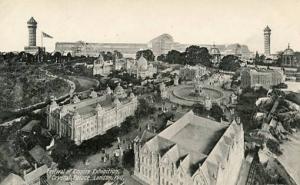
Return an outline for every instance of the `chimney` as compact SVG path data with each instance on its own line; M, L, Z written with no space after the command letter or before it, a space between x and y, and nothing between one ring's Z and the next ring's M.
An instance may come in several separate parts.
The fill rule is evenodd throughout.
M37 169L37 163L34 163L34 168Z

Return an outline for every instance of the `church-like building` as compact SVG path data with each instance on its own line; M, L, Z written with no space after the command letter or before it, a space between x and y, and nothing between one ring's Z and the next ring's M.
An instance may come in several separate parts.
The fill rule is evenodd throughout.
M134 115L135 111L137 108L138 101L134 94L132 93L128 96L123 88L119 85L112 92L108 86L108 88L105 95L98 96L96 92L92 91L89 99L80 100L77 96L74 96L72 103L65 105L60 106L53 100L51 104L48 106L47 113L47 125L49 129L54 131L61 137L66 137L74 141L78 145L82 143L83 141L99 135L105 134L106 131L116 126L120 126L123 121L129 116Z
M156 135L146 130L139 139L139 137L135 139L134 151L135 159L134 175L143 182L150 185L236 185L244 156L244 134L243 127L234 120L231 124L227 123L221 123L194 115L191 110L178 120Z
M113 61L104 61L103 56L100 54L98 58L95 60L94 61L92 67L92 74L94 75L98 75L107 76L113 69L114 71L114 66Z
M153 66L153 64L148 61L147 60L142 54L138 60L136 60L131 58L121 59L115 62L115 69L118 70L122 69L126 71L127 73L135 75L137 78L141 78L144 79L147 77L148 77L152 78L155 73L157 73L157 68Z
M287 50L286 48L282 54L282 66L287 67L300 67L300 62L298 61L294 51L290 46L289 44L287 48Z

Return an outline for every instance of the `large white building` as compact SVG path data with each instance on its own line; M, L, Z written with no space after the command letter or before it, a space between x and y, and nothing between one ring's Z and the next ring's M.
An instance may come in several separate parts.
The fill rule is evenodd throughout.
M251 87L260 87L260 86L266 89L268 89L275 85L277 85L284 82L285 81L285 77L284 72L283 70L260 69L256 69L244 68L241 72L241 88L246 89L244 88Z
M145 131L141 137L136 140L134 147L135 160L134 175L146 184L155 185L235 185L238 179L240 170L244 156L244 133L242 125L238 124L234 121L230 124L216 122L209 119L196 116L192 110L157 135Z
M58 106L54 100L48 107L47 114L47 125L49 129L54 131L61 137L65 137L69 138L75 142L75 144L81 144L85 140L89 139L95 136L104 134L108 130L116 126L120 126L123 121L129 116L134 114L137 107L138 102L136 98L132 92L128 97L123 88L119 84L114 91L112 95L110 90L106 95L100 96L98 97L96 93L93 91L90 99L80 100L75 96L73 102L69 104L61 106Z

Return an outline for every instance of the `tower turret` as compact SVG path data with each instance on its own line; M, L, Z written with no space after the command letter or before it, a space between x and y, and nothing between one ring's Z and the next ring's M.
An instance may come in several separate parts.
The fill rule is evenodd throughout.
M27 25L29 33L29 40L28 44L29 48L31 46L36 46L36 32L37 24L36 20L32 17L28 20L30 21L27 21Z
M264 30L264 52L266 56L269 56L271 52L271 47L270 43L271 45L270 39L271 33L271 29L267 26Z

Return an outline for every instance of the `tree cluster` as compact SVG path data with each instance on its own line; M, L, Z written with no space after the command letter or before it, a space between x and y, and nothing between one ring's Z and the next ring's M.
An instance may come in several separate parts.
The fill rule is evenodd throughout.
M237 56L233 55L226 55L228 56L224 56L221 60L220 64L219 65L219 69L227 71L234 71L234 72L238 70L241 66L240 64L241 62L238 58Z
M159 55L157 59L161 61L173 64L179 64L186 65L184 64L192 65L196 65L198 64L210 67L212 66L211 57L207 48L193 45L191 46L190 46L183 52L181 52L174 50L169 51L166 55Z
M102 55L102 56L105 62L106 61L110 61L108 60L116 61L118 59L123 58L123 54L120 52L116 50L112 51L114 52L106 51L108 52L103 51L99 53Z
M152 51L153 50L148 49L146 50L141 50L136 53L136 57L137 61L142 55L147 61L153 61L155 60L155 56Z
M193 112L198 115L201 116L209 116L213 118L220 123L221 119L225 119L225 116L222 108L217 104L213 103L211 110L207 110L203 104L197 103L192 106L192 108Z
M69 90L67 82L57 78L54 79L46 77L45 72L40 70L34 66L6 66L1 68L0 83L2 89L0 92L0 110L9 110L24 107L44 101L50 96L54 96L58 97L68 92Z

